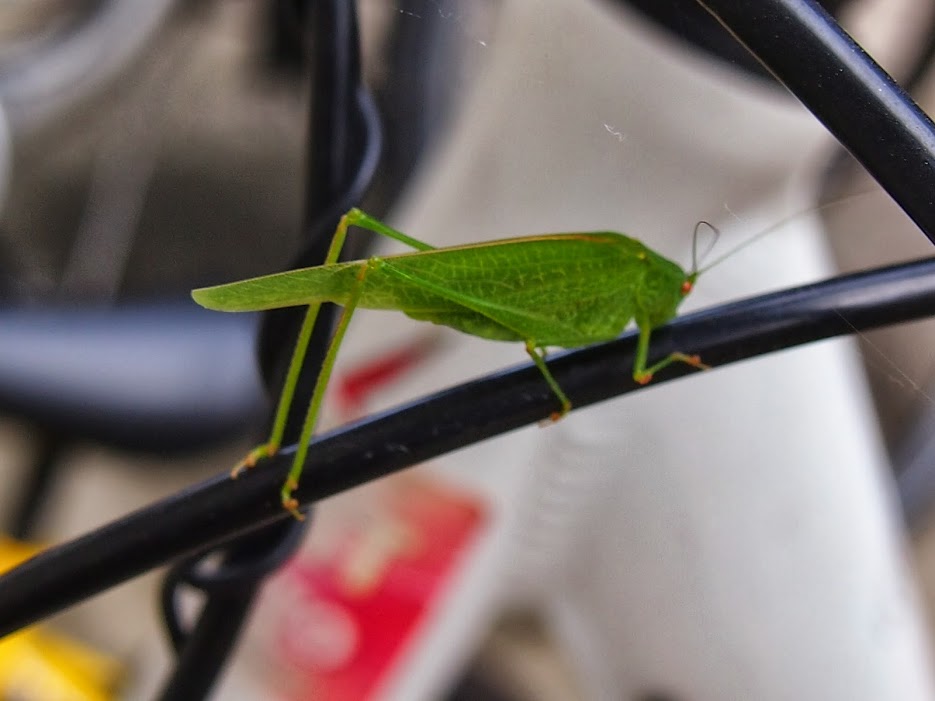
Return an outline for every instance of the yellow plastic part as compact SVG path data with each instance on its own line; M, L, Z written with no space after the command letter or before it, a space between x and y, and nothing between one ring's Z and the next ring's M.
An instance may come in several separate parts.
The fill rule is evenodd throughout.
M38 627L30 627L0 640L0 698L27 701L112 701L116 699L115 690L124 676L124 666L115 659L74 640ZM4 571L39 552L41 547L0 536L0 571Z

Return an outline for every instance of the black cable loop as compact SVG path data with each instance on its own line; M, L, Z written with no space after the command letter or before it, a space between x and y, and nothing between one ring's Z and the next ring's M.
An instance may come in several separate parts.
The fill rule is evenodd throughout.
M320 246L315 243L323 239L329 242L340 217L362 200L364 195L376 172L383 146L380 118L373 95L370 91L362 87L357 91L356 102L359 117L363 126L362 140L365 146L356 172L345 192L340 195L333 204L315 218L309 227L310 241L296 258L294 268L309 267L321 263ZM353 251L355 246L349 241L347 249Z
M218 548L182 560L171 567L166 575L161 591L160 601L167 635L174 651L178 654L189 641L190 632L182 623L177 603L182 587L187 586L209 595L224 594L234 594L245 587L260 581L287 562L301 544L311 513L311 507L305 511L306 522L288 522L281 539L257 559L234 563L230 562L211 562L218 554Z
M281 540L260 557L255 560L236 564L229 564L219 567L208 562L204 556L188 559L186 568L178 567L178 579L180 583L199 589L207 593L223 593L233 591L246 583L260 579L275 571L291 558L297 548L301 543L305 530L310 524L313 512L309 509L304 512L306 518L304 522L294 521L287 522L293 527L286 530Z

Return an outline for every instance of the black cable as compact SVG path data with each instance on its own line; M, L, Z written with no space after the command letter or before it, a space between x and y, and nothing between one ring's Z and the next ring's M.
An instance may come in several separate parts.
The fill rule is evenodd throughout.
M681 40L702 50L733 67L744 71L748 74L776 85L768 69L747 50L710 14L694 0L617 0L623 4L629 5ZM842 6L854 0L825 0L821 3L829 13L837 15Z
M698 0L713 14L813 113L887 191L931 240L935 243L935 125L879 66L860 48L814 0L759 0L755 3L741 3L734 0Z
M291 519L279 504L279 489L290 466L292 449L287 450L235 481L225 473L129 515L73 541L48 550L0 577L0 635L10 633L159 565L205 549L233 536L269 523ZM714 367L812 341L935 315L935 258L851 275L733 303L681 317L654 332L653 354L660 357L677 349L699 354ZM296 498L308 504L414 464L546 418L557 408L556 400L535 367L530 364L450 389L316 438ZM629 332L616 341L566 353L548 361L551 371L577 408L639 389L631 377L636 335ZM694 370L679 365L662 372L646 389Z
M925 33L925 38L918 53L909 69L905 71L904 75L898 76L900 84L909 95L916 94L926 77L935 57L935 7L929 8L928 23ZM838 198L847 190L854 163L850 153L842 148L831 157L825 167L825 172L822 178L822 190L818 198L819 201L828 201Z

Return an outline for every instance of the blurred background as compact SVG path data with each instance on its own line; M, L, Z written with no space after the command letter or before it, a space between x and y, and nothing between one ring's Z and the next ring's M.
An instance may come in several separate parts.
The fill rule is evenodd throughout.
M929 629L935 604L935 372L932 321L873 332L767 364L730 368L735 390L718 385L719 372L669 388L585 412L545 431L533 428L323 504L300 558L271 581L215 698L588 699L931 698ZM254 357L258 318L207 314L187 300L192 288L288 268L304 242L310 90L301 3L284 0L11 0L0 4L0 407L0 513L11 537L37 543L61 542L231 466L257 438L268 404ZM359 4L363 69L384 123L383 157L362 206L434 245L545 231L609 228L625 231L687 266L694 221L711 220L731 245L789 218L784 228L701 280L695 307L930 253L928 243L800 106L692 2L363 0ZM389 315L361 315L350 336L326 419L331 425L522 360L518 350L454 336ZM82 650L43 657L44 675L76 666L76 657L99 655L83 691L22 698L151 698L171 664L156 611L158 572L97 597L51 622ZM935 98L929 67L935 41L935 4L916 0L852 0L825 4L928 111ZM389 355L406 360L386 381L353 384ZM323 584L350 571L354 595L342 600ZM373 583L419 577L419 598ZM804 210L853 192L866 194L820 210L821 223ZM391 641L362 661L363 634ZM0 677L27 664L8 646ZM789 474L772 469L761 455L773 453ZM771 439L751 433L749 425L773 426ZM617 430L630 424L646 446Z

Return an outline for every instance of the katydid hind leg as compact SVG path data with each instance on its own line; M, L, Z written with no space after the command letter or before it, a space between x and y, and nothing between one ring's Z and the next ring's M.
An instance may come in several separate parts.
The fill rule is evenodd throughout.
M703 363L698 355L691 355L680 352L674 352L650 366L646 366L652 328L647 324L641 324L639 328L638 346L633 369L633 379L639 384L644 385L650 382L657 372L676 362L682 362L700 370L707 370L711 367Z
M272 457L277 453L281 445L294 395L306 354L312 331L322 305L318 303L308 307L297 337L293 352L280 395L269 439L249 452L231 471L231 477L235 478L246 469L254 467L260 459ZM337 262L344 244L349 224L348 214L344 214L337 226L328 250L324 264L328 266Z
M347 212L341 220L348 225L356 226L399 242L418 251L427 251L436 248L431 245L409 236L395 229L357 208L353 208Z
M356 281L342 312L330 343L312 394L291 468L281 490L281 499L284 508L292 513L299 520L303 519L298 502L292 495L298 487L310 443L339 350L345 336L346 331L360 298L365 280L372 263L368 261L360 266Z
M570 411L572 406L570 401L546 365L543 353L538 349L533 341L527 340L525 344L526 351L537 367L551 389L561 403L561 409L551 414L549 418L553 422L557 421L563 417Z

